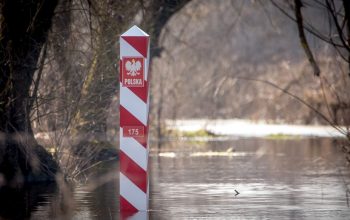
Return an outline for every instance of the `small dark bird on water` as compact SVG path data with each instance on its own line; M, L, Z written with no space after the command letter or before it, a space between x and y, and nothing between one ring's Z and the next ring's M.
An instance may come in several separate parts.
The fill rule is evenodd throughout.
M235 196L239 195L240 194L237 190L233 190L236 192Z

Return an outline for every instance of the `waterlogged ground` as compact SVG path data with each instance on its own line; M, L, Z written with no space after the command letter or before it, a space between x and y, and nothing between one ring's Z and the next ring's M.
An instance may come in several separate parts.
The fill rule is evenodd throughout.
M350 211L347 191L350 183L350 168L346 166L343 156L336 143L328 139L299 139L295 140L287 139L253 139L252 138L202 142L198 141L183 141L165 143L160 153L151 151L151 194L149 219L349 219ZM111 162L103 168L99 169L95 177L91 177L85 184L63 184L59 188L51 185L41 186L33 186L21 192L14 192L4 191L0 192L0 216L5 219L120 219L118 200L118 166L116 162Z
M322 141L301 139L297 140L262 140L242 139L240 140L209 143L203 146L189 143L185 143L166 153L162 153L160 157L153 158L153 179L157 180L157 184L153 184L152 206L156 211L150 214L155 219L186 219L190 218L235 219L349 219L350 213L346 197L347 184L350 180L348 168L344 166L342 156L329 140Z

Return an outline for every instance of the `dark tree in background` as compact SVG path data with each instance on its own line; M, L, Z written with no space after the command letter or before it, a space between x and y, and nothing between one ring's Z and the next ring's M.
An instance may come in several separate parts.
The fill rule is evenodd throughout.
M57 2L57 0L52 0L48 1L42 0L1 0L0 3L0 110L0 173L8 184L52 179L59 168L52 158L36 141L32 130L29 116L33 99L36 94L30 94L30 88L33 80L33 76L37 68L37 62L40 56L41 50L46 41L51 22ZM0 184L7 184L3 182Z

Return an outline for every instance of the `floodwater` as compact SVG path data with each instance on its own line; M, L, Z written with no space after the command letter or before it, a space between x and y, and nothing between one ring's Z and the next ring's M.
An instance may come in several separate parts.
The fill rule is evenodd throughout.
M150 161L151 180L150 191L150 210L147 215L148 219L330 219L349 219L350 215L349 201L350 173L350 167L346 165L344 157L337 143L329 139L305 139L289 140L255 139L252 138L202 142L196 141L177 141L165 143L160 153L155 150L151 150ZM0 219L120 219L118 199L118 162L109 162L86 176L86 180L81 183L74 183L54 185L39 185L28 187L22 190L8 190L4 189L0 191Z

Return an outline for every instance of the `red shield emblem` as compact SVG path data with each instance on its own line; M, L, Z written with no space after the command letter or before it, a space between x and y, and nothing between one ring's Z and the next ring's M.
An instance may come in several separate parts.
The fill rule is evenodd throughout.
M126 87L144 87L144 58L142 57L123 57L122 60L122 85Z

